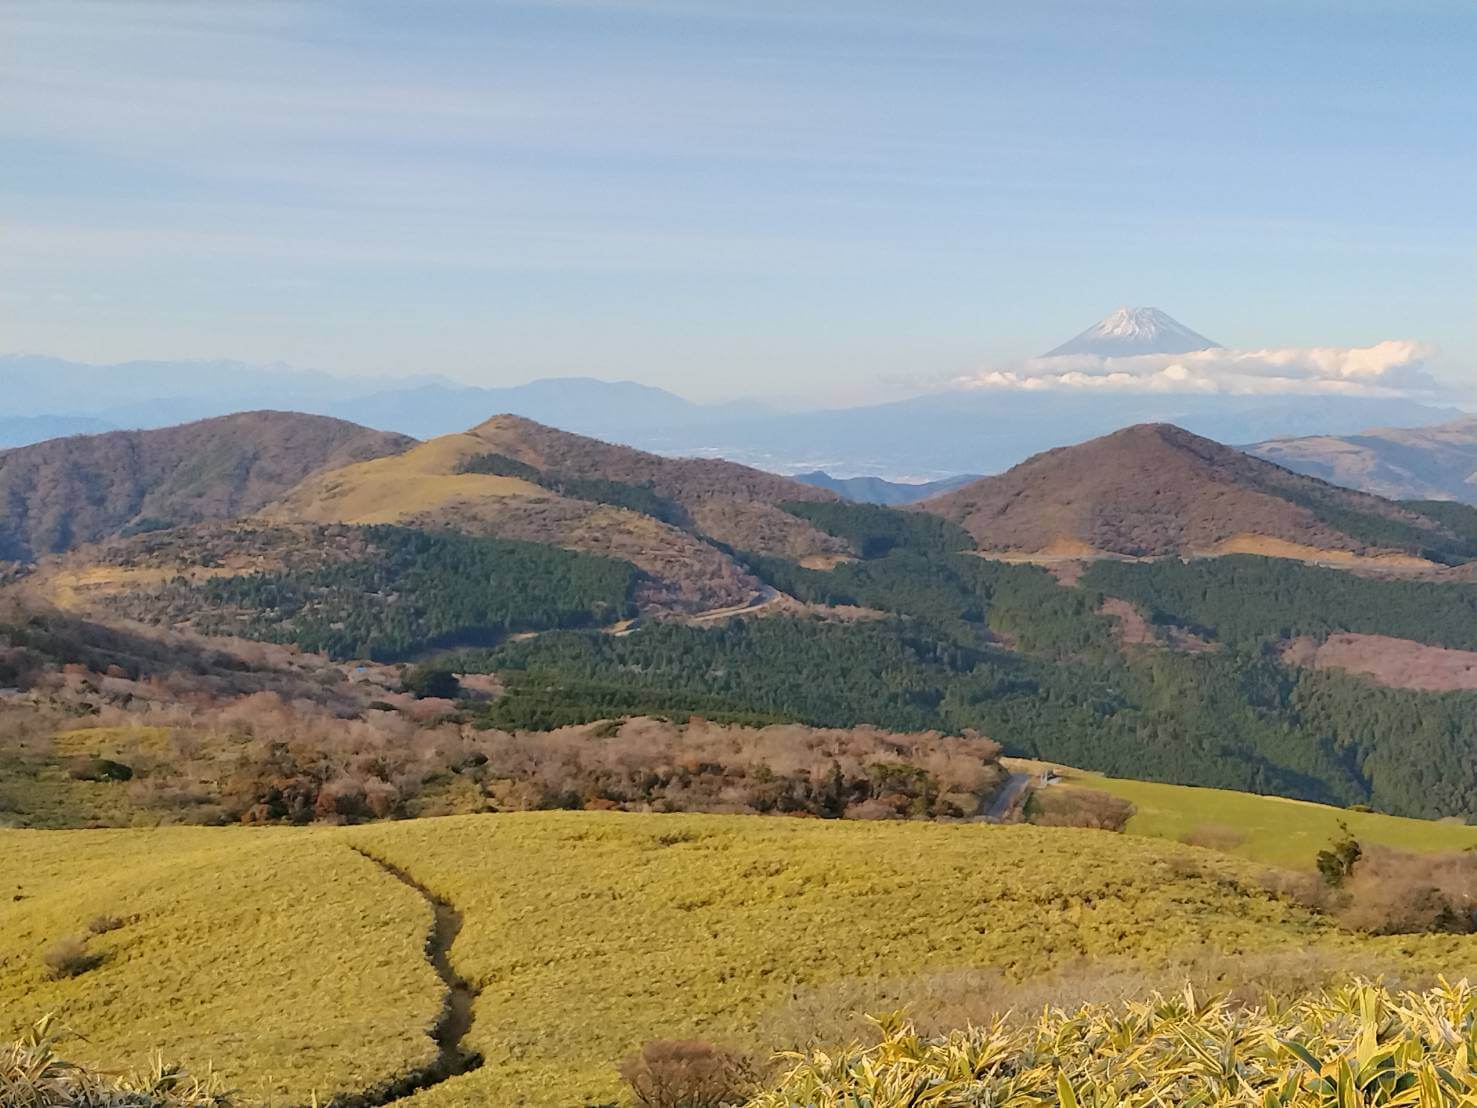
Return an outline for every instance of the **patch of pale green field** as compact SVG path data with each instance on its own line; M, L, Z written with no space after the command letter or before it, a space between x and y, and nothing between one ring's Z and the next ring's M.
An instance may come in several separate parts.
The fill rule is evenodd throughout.
M1137 807L1125 830L1130 834L1180 841L1199 832L1227 830L1242 837L1238 844L1222 834L1219 849L1271 865L1297 869L1314 869L1316 854L1339 836L1341 820L1358 841L1404 851L1421 852L1461 851L1477 845L1477 827L1453 823L1355 811L1302 801L1224 790L1113 778L1074 769L1064 769L1063 787L1080 786L1101 790L1130 800ZM1037 768L1041 763L1010 760L1021 767Z

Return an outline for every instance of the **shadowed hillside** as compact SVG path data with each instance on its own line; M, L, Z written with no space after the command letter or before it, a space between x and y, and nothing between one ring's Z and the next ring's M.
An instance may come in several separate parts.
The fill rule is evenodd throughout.
M1138 425L1089 442L1041 453L998 477L990 477L923 503L922 508L963 525L984 549L1010 552L1150 556L1246 552L1296 557L1401 555L1456 562L1469 556L1468 542L1436 519L1374 496L1328 485L1167 424Z
M288 412L261 411L237 414L159 430L119 432L52 440L0 453L0 559L23 561L114 535L245 515L262 508L314 472L404 451L414 441L404 436L372 430L336 419Z

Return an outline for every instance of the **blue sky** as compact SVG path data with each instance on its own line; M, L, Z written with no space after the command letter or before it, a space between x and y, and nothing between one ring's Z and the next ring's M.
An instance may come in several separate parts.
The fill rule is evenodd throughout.
M1232 348L1362 346L1397 339L1433 344L1432 370L1464 397L1477 388L1477 4L1333 2L1006 3L849 0L550 0L534 3L4 0L0 27L0 347L87 359L229 357L367 374L433 372L487 385L569 373L646 380L703 400L758 395L836 402L883 398L1041 353L1120 304L1154 304Z

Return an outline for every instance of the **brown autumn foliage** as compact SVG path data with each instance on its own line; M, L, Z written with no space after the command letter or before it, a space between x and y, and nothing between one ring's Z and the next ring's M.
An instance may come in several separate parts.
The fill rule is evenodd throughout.
M596 807L638 811L679 811L788 814L852 818L967 818L978 814L1004 779L997 744L974 733L952 736L937 733L901 734L875 728L821 729L789 724L757 728L715 724L696 719L684 725L642 718L614 724L564 728L550 733L488 733L476 752L487 760L465 771L484 784L497 805L517 808Z
M827 729L785 724L761 728L640 718L539 732L482 731L458 718L454 702L407 696L397 667L337 664L293 648L133 626L104 626L58 612L0 611L0 661L16 684L0 695L0 753L15 760L2 804L10 821L28 825L22 774L45 776L59 766L81 780L111 779L126 802L78 816L78 822L344 822L453 812L563 808L787 814L834 818L968 819L980 814L1005 778L998 744L973 732L904 734L871 727ZM89 735L69 744L64 733L81 729Z
M1206 549L1240 534L1252 534L1322 549L1364 551L1367 546L1299 502L1310 493L1329 506L1374 515L1443 534L1437 522L1366 494L1329 486L1168 424L1143 424L1083 443L1038 454L999 476L988 477L925 502L921 507L963 525L985 550L1041 550L1067 539L1092 549L1134 556L1171 555Z
M1028 818L1031 823L1044 826L1079 827L1121 832L1135 811L1134 805L1125 799L1097 790L1078 788L1046 788L1033 793L1028 809Z
M1477 854L1469 851L1432 854L1415 854L1366 845L1349 878L1342 884L1337 916L1342 926L1369 934L1405 934L1435 932L1466 934L1477 930Z
M61 979L78 976L95 967L101 959L88 950L85 936L70 936L57 940L42 953L42 963L51 979Z
M716 1108L743 1103L755 1085L755 1075L746 1061L735 1053L699 1040L656 1040L645 1044L621 1062L619 1071L639 1103L649 1108Z
M737 727L696 720L683 724L643 718L542 732L483 731L457 720L452 702L415 698L398 691L400 675L391 667L334 667L305 655L290 654L297 667L245 675L268 679L237 682L214 673L110 677L77 664L41 672L27 691L0 700L0 751L25 752L34 773L60 758L46 753L72 730L87 729L87 754L70 756L79 776L119 778L131 807L92 815L86 822L139 818L172 822L346 822L452 812L564 808L790 814L834 818L964 819L978 815L1004 779L997 744L978 735L902 734L875 728L819 729L801 726ZM232 693L241 683L258 691Z

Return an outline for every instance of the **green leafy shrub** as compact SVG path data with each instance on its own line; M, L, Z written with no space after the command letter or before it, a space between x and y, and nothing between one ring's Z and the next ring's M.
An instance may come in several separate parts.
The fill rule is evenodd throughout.
M1341 886L1351 875L1362 854L1362 847L1353 837L1345 823L1340 820L1341 837L1316 856L1316 867L1328 885L1335 887Z
M448 669L430 666L418 666L407 670L402 683L403 691L421 698L455 699L460 693L460 684L455 674Z
M1397 992L1366 982L1308 995L1290 1006L1242 1007L1220 998L1205 1000L1188 987L1180 996L1155 995L1142 1002L1046 1010L1030 1022L1001 1021L933 1037L920 1036L900 1015L881 1019L878 1042L788 1056L792 1065L775 1087L749 1100L749 1108L929 1105L933 1108L974 1108L981 1105L1058 1105L1062 1108L1193 1105L1209 1108L1465 1108L1477 1102L1477 1077L1470 1038L1477 1015L1477 992L1464 980L1422 993Z

